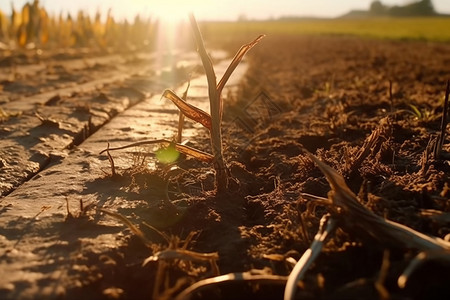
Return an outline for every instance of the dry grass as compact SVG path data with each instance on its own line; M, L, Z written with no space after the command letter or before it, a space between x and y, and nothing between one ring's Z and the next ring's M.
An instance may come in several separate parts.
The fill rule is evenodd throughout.
M325 176L331 187L331 190L328 195L329 199L322 198L322 204L327 204L330 214L322 217L320 228L309 249L305 252L292 271L287 282L284 300L294 300L297 282L302 279L308 269L320 254L326 240L334 231L338 224L346 232L366 240L370 239L384 247L402 249L412 249L421 252L418 256L398 279L399 287L404 288L409 277L415 268L428 256L444 260L449 260L450 254L450 243L439 238L426 235L401 224L380 217L362 205L358 200L356 196L348 187L343 177L332 168L318 159L308 152L310 159L314 161ZM385 296L385 290L381 283L383 279L379 279L376 284L381 297ZM383 261L382 269L386 269L387 262Z

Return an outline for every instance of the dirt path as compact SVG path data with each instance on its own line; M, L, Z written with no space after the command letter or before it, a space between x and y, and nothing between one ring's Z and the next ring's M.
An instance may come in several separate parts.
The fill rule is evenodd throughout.
M35 74L26 73L32 69L36 69L36 65L18 65L15 75L23 73L28 75L20 79L5 83L4 90L11 90L2 95L9 100L1 106L4 114L13 116L20 114L19 118L12 118L2 123L1 132L0 155L2 159L0 195L6 195L19 185L33 176L51 162L52 156L54 160L61 159L62 151L80 143L118 113L152 95L160 93L166 86L172 86L197 65L191 54L180 53L161 62L155 59L156 54L137 54L128 57L116 56L64 60L57 63L60 68L57 72L50 71L52 63L38 65L41 69ZM21 81L41 87L47 84L52 86L53 90L40 89L30 97L20 87ZM67 84L59 86L45 76L41 76L40 71L45 75L56 74ZM63 74L75 75L76 71L85 77L81 83ZM182 65L172 65L174 61L184 61ZM70 83L71 87L65 87Z
M144 195L132 194L132 200L126 191L120 191L120 183L111 178L111 170L107 157L98 155L110 142L112 146L119 146L137 141L162 138L171 139L175 135L178 119L178 110L169 100L161 100L161 92L171 84L163 77L145 73L140 75L131 75L119 84L115 83L102 87L100 94L95 90L60 99L50 106L39 107L37 112L52 120L43 122L34 116L21 115L18 120L1 125L13 127L9 136L1 140L4 156L9 160L2 169L6 177L16 180L9 184L14 191L1 199L1 218L4 226L1 230L1 240L2 274L10 274L0 280L1 299L56 299L61 297L76 298L80 295L90 295L95 298L106 297L118 278L102 279L111 267L96 264L110 255L114 255L115 248L126 244L128 237L122 233L125 228L118 221L100 217L97 210L95 225L91 226L85 217L67 221L67 206L74 216L80 213L80 201L86 206L95 204L97 209L128 210L147 202ZM208 111L206 79L202 76L191 80L190 103ZM117 172L131 167L138 156L152 153L151 149L132 149L114 157ZM200 129L188 121L184 135L185 139L196 137ZM234 75L226 91L231 92L246 68L241 65L240 74ZM223 73L227 65L226 60L216 66L219 74ZM78 111L74 105L89 105L88 109ZM94 288L102 278L101 290ZM6 169L12 160L19 163ZM176 90L181 95L185 87ZM112 259L100 263L111 264ZM88 262L92 260L96 261L95 266Z

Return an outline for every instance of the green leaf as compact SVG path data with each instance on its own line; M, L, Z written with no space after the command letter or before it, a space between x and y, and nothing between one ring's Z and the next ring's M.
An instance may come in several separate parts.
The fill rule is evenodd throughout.
M409 104L410 108L413 110L414 114L419 120L423 118L422 113L420 111L415 105Z

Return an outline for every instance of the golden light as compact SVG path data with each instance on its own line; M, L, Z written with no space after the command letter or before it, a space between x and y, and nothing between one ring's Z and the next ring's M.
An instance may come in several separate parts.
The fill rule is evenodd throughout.
M180 60L179 53L187 52L185 50L193 50L194 48L191 30L189 22L189 14L194 13L210 1L202 0L187 1L177 0L170 0L168 1L159 1L152 4L149 8L152 19L157 22L157 27L155 43L155 50L159 53L156 64L161 70L172 70L171 74L174 76L174 84L177 80L173 69L179 67L178 63Z
M113 15L125 17L131 21L137 14L144 18L150 17L153 22L157 22L158 30L158 46L158 50L174 50L182 45L185 38L185 34L182 27L190 35L189 21L188 17L192 12L196 17L208 15L208 11L217 6L216 1L206 0L164 0L129 0L127 1L115 1L113 5Z
M188 14L192 12L192 7L188 5L189 1L181 1L174 0L170 1L162 1L156 5L150 8L152 15L158 19L162 23L172 26L183 21L187 19Z
M164 1L158 0L130 0L126 1L118 1L114 3L113 13L117 16L126 16L131 21L138 13L143 19L150 18L152 23L156 25L155 30L154 49L158 54L155 68L162 70L168 70L176 65L180 58L176 57L177 53L186 52L186 49L190 50L194 50L194 45L189 20L189 14L193 14L198 18L207 15L207 11L216 6L216 2L208 0L193 0L189 1L183 0L168 0Z
M190 32L189 28L188 15L191 13L195 13L195 9L200 7L208 1L202 0L190 1L172 0L167 1L161 1L151 7L151 15L158 21L158 46L159 50L169 50L173 51L185 46L186 39L190 37Z

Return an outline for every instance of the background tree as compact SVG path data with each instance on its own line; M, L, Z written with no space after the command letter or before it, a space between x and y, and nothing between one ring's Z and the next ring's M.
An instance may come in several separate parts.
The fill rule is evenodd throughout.
M373 15L382 15L386 14L387 8L383 5L381 1L373 1L370 6L369 12Z
M431 0L420 0L422 1L417 1L406 5L404 6L395 6L391 8L390 7L389 13L390 15L395 16L432 16L437 14L435 10Z

